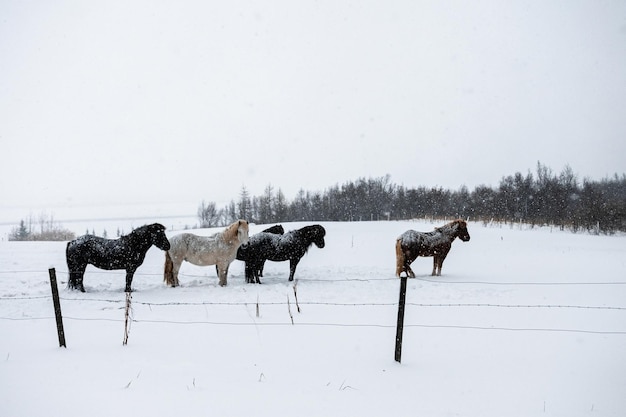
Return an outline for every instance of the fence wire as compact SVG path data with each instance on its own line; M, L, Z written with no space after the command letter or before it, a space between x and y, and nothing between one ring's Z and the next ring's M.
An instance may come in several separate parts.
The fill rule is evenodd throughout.
M140 324L235 326L306 326L360 328L396 328L395 324L324 323L318 322L302 322L298 321L270 322L257 321L243 322L188 320L169 320L137 319L133 318L130 322ZM485 308L508 309L567 309L617 311L626 311L625 306L588 305L538 304L461 303L423 303L407 302L406 306L421 308ZM403 325L405 327L444 329L456 329L490 331L580 333L606 335L626 335L626 331L612 331L565 328L537 328L490 326L449 325L415 323ZM602 282L500 282L478 281L448 281L421 277L415 280L431 283L456 285L455 284L525 286L541 286L550 285L554 286L599 285L626 285L626 281ZM274 302L248 301L217 302L211 301L183 302L165 302L133 301L132 305L142 305L150 307L207 306L288 306L290 302L278 301ZM307 306L352 307L398 307L398 302L354 302L298 301L299 305ZM342 282L399 281L397 277L391 278L357 279L334 279L330 280L314 279L298 279L298 282ZM125 304L123 299L61 297L62 302L83 302ZM18 295L14 296L0 296L1 301L39 300L52 299L52 295L37 295L33 296ZM123 318L85 318L70 316L63 316L65 320L78 321L125 322ZM13 321L29 321L54 320L54 316L43 316L41 317L0 317L0 320ZM38 274L47 275L48 271L0 271L0 274ZM204 275L180 274L189 277L208 278ZM134 275L159 276L162 274L148 273L138 273ZM113 271L99 271L99 273L116 273ZM68 271L58 271L63 274Z
M572 286L615 285L626 285L626 281L581 282L562 281L546 282L518 282L496 281L450 281L425 277L410 278L412 280L438 284L448 284L453 285L462 284L506 286ZM331 279L298 278L298 282L322 282L326 283L335 282L369 282L392 281L400 281L396 276L384 278L349 278L343 279L339 278ZM16 270L12 271L0 271L0 276L4 274L41 274L47 277L48 271L32 270ZM189 278L211 278L211 276L206 274L192 274L180 272L178 276ZM135 272L134 276L161 277L163 273ZM120 275L120 271L96 270L96 274ZM57 273L68 275L68 270L56 269Z
M357 323L331 323L290 321L280 322L262 322L258 321L248 322L202 321L165 320L143 319L132 319L131 323L144 324L173 325L191 326L196 325L247 327L328 327L351 328L366 328L395 329L397 325ZM493 331L522 332L570 333L576 333L600 335L619 335L626 336L626 331L612 331L565 328L508 327L498 326L445 325L413 323L414 324L404 324L404 328L447 329ZM124 323L125 319L99 318L84 318L68 316L64 316L63 320L78 321L105 322ZM0 320L15 321L30 321L53 320L56 318L50 316L42 317L22 317L18 318L0 317Z
M557 304L508 304L486 303L426 303L406 302L405 305L409 306L429 308L455 307L464 308L502 308L519 309L523 308L532 309L570 309L593 310L607 310L626 311L626 307L620 306L575 305ZM252 305L267 306L288 306L289 302L277 301L273 302L251 301L216 302L210 301L186 302L163 302L133 301L133 304L151 306L248 306ZM398 302L367 302L357 303L335 302L298 301L298 305L325 306L352 307L382 307L397 306ZM87 298L80 299L75 298L60 297L60 300L70 302L92 302L115 303L123 304L125 301L121 299ZM27 297L23 296L11 297L0 297L0 300L30 300L51 299L52 295Z

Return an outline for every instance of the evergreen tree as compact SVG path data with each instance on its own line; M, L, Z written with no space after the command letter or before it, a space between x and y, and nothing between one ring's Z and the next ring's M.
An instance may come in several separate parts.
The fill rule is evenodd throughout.
M276 196L275 203L274 217L273 222L278 222L287 221L288 210L288 206L284 195L281 189L279 188Z
M249 221L251 220L252 208L251 203L250 196L245 186L242 187L240 194L240 198L237 209L238 209L238 219L244 219Z

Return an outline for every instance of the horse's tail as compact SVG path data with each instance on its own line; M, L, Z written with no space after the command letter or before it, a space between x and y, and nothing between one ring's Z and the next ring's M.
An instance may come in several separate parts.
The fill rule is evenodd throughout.
M175 283L173 271L173 262L171 257L168 251L165 251L165 255L164 276L164 281L167 285L174 286L175 286Z
M71 273L73 269L73 265L70 264L70 256L69 251L71 242L68 242L66 246L66 263L68 267L69 278L68 281L67 288L69 289L73 288L73 283L74 285L73 278L74 278L72 273Z
M401 240L399 237L396 242L396 277L400 277L401 273L403 272L406 259L405 256L402 246Z

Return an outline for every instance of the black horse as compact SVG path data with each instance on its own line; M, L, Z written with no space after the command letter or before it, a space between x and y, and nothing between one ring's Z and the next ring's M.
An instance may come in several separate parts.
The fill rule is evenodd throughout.
M282 235L285 233L284 229L282 225L278 224L268 228L262 231L262 233L270 233L278 235ZM263 270L265 261L263 261L260 266L258 272L258 277L263 277Z
M237 259L245 262L245 268L246 282L251 283L261 283L259 277L259 272L266 260L275 261L290 261L290 270L289 281L293 280L296 268L300 260L306 253L309 247L314 244L319 248L324 248L325 244L324 237L326 233L324 228L320 225L311 225L297 230L293 230L281 235L263 232L256 234L250 238L247 245L242 245L238 250L237 255Z
M262 231L261 233L270 233L279 235L283 235L285 233L282 225L278 224L270 227Z
M90 235L82 236L72 241L68 242L66 250L66 257L69 273L68 289L77 289L84 293L83 278L87 264L91 264L101 269L110 270L126 269L126 284L125 291L130 293L133 276L138 267L143 263L146 253L152 245L166 251L170 249L170 244L165 234L165 227L157 223L140 227L129 234L114 240L106 239Z

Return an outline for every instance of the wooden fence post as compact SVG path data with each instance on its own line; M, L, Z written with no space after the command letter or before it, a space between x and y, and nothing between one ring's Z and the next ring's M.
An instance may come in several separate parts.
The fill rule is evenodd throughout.
M299 313L301 313L301 310L298 302L297 293L297 286L298 280L296 279L294 284L293 286L295 302L296 304L298 314Z
M403 334L405 303L406 296L407 276L399 278L401 279L399 302L398 308L397 329L396 336L395 353L395 361L401 363L402 342Z
M56 276L56 272L54 268L50 268L49 273L52 295L53 301L56 320L57 329L59 344L60 347L66 347L66 344L62 319L62 316L60 303L57 283Z

